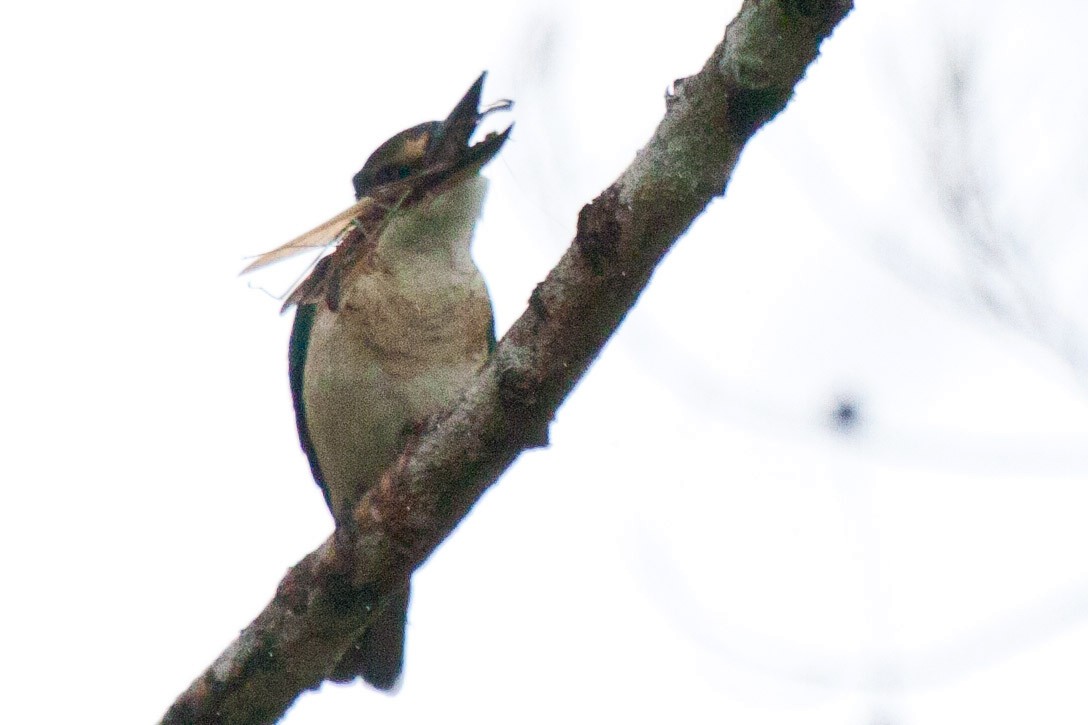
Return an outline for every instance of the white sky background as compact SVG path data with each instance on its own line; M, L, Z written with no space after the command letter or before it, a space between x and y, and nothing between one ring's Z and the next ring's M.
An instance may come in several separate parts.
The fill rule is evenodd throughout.
M1088 386L1065 355L985 313L970 297L922 157L944 47L974 37L980 66L978 150L1005 220L1033 245L1049 340L1086 320L1084 4L959 3L959 13L902 0L862 4L830 40L788 109L747 148L730 187L669 256L620 332L558 415L550 448L523 456L415 578L404 686L392 699L359 685L304 695L283 722L653 722L783 724L1083 723L1088 716L1088 491ZM351 177L376 145L403 127L445 115L482 68L490 70L485 99L514 98L515 136L488 170L493 189L475 246L504 331L571 239L577 210L615 178L660 120L666 86L700 68L740 3L355 3L267 4L29 3L5 9L0 27L0 234L8 254L4 327L0 534L6 554L5 722L152 722L268 601L284 571L326 537L332 525L297 444L285 370L289 320L259 285L279 293L302 267L239 280L244 258L277 245L351 203ZM862 424L847 436L827 424L839 396L858 400ZM910 277L950 279L943 293Z

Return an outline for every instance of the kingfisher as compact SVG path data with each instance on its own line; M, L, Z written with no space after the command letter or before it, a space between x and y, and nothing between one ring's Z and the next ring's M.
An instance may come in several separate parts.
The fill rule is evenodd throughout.
M338 528L350 520L352 505L377 482L405 444L413 427L448 406L482 366L495 344L494 315L485 283L469 252L489 183L480 171L500 150L513 128L491 133L475 144L470 141L481 120L490 113L513 107L508 99L480 108L484 71L444 120L422 123L402 131L377 147L353 179L356 203L342 213L279 248L258 257L244 273L317 246L332 249L288 295L282 311L297 307L289 344L289 377L300 444ZM359 677L380 690L393 690L402 671L410 583L406 582L332 669L330 680L348 683Z

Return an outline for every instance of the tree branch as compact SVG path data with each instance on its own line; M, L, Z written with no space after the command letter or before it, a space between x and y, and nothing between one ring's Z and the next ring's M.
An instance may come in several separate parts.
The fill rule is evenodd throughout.
M500 342L485 368L453 409L429 422L375 487L356 506L353 525L342 527L289 571L266 608L168 710L161 723L274 723L301 692L319 685L386 596L430 555L488 488L523 450L546 444L548 426L557 409L639 297L659 260L714 197L722 195L745 142L784 107L822 41L853 6L851 0L747 0L699 74L678 81L666 100L666 113L653 136L620 178L580 212L575 239L563 258L531 295L528 308Z

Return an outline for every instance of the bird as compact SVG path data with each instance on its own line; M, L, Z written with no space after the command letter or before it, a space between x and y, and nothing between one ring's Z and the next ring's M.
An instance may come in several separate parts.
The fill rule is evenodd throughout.
M394 461L415 426L449 405L484 364L495 345L494 315L487 286L469 251L489 184L481 171L509 139L513 124L473 144L470 140L484 116L513 107L507 99L480 108L484 71L443 121L422 122L395 135L376 148L353 179L356 204L309 232L257 258L243 272L253 271L296 253L320 247L331 249L287 296L283 309L296 308L289 344L289 379L300 443L338 528L351 520L352 507ZM402 673L410 588L406 580L331 670L328 679L343 683L360 678L380 690L394 691Z

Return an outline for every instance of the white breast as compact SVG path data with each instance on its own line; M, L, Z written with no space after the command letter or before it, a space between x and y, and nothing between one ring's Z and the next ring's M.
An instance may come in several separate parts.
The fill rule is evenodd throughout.
M352 281L338 313L321 304L312 327L303 377L303 397L307 425L338 521L344 513L344 502L353 498L357 489L371 487L403 445L403 435L411 426L448 405L487 358L492 312L484 283L468 252L472 234L486 191L486 179L476 177L391 221L379 242L373 266Z

